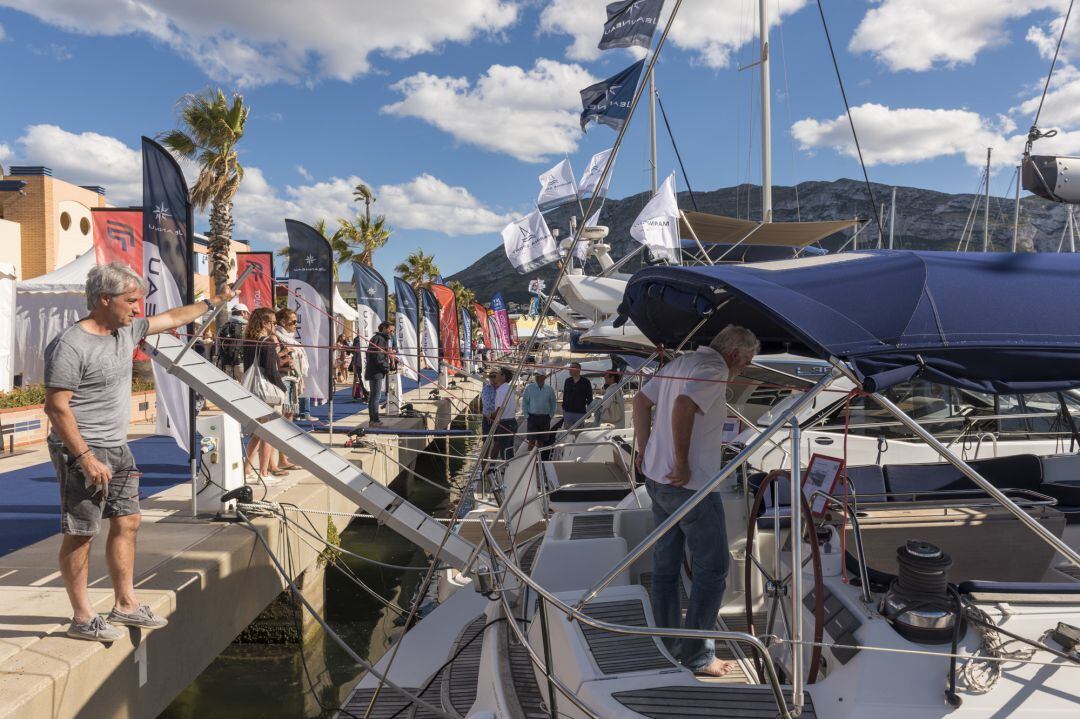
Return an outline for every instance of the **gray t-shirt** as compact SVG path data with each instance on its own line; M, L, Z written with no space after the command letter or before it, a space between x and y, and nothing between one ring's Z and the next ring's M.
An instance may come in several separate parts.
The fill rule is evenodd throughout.
M45 351L44 385L48 388L71 390L73 394L70 403L81 435L87 444L94 447L117 447L126 443L130 418L132 357L135 346L147 335L148 319L134 318L132 325L103 336L89 333L78 324L68 327L49 344Z

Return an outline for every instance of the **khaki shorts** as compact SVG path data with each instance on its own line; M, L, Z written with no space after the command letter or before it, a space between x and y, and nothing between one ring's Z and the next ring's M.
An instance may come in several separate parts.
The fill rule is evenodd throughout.
M50 438L48 445L51 458L58 478L61 502L61 530L63 534L82 536L95 536L100 530L102 519L139 514L139 473L132 455L127 445L104 448L90 448L96 458L106 464L112 471L112 477L104 492L96 485L90 485L82 470L62 444Z

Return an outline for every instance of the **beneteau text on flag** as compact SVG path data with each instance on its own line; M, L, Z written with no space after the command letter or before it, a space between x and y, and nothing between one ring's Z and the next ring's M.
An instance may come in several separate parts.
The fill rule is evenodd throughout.
M461 352L464 359L472 359L472 322L469 309L464 307L460 311Z
M237 300L245 305L251 312L260 307L274 308L274 288L273 255L268 252L237 252L236 257L236 273L239 278L249 267L253 268L251 273L238 290Z
M538 177L542 188L537 199L537 205L540 210L545 212L555 208L569 201L576 200L578 196L578 190L571 165L568 159L565 159Z
M142 223L142 272L146 287L144 302L146 315L158 314L193 302L192 258L193 254L192 215L187 185L179 165L169 152L151 139L142 137L143 198ZM190 391L179 379L165 371L158 363L154 363L153 370L157 395L158 433L171 435L184 450L191 451L190 404Z
M583 109L580 118L580 123L583 130L592 118L601 124L607 125L617 131L621 129L627 118L644 64L644 59L637 62L615 75L580 91Z
M421 358L425 367L439 371L441 351L440 342L440 312L438 300L430 289L421 288L420 292L423 324L420 337Z
M670 174L653 197L640 212L631 227L630 234L632 238L652 249L655 254L666 257L673 262L679 259L679 215L674 186L674 174Z
M507 225L502 232L506 255L519 273L527 273L554 261L559 258L558 248L540 211L536 210L522 219Z
M333 258L330 244L325 237L311 226L295 220L285 219L289 245L288 266L288 306L296 311L298 322L296 332L298 343L303 346L308 360L308 370L305 375L302 396L315 399L329 399L331 395L330 380L332 330Z
M604 181L603 187L598 191L597 187L603 170L614 148L609 148L593 155L584 171L579 187L579 192L583 197L587 194L600 194L606 196L613 173L609 172Z
M657 26L664 0L622 0L608 4L606 8L607 15L602 38L597 47L602 50L630 47L649 47Z
M419 304L417 296L412 287L400 277L394 277L397 309L396 324L397 346L397 354L401 374L408 379L419 380L418 336L419 316Z
M352 282L357 300L359 346L363 350L357 353L361 375L366 366L366 355L367 343L377 330L380 323L386 320L388 287L381 275L373 267L353 261L352 266Z

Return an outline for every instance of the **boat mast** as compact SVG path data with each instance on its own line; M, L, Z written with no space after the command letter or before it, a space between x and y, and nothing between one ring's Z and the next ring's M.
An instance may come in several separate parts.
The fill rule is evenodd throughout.
M656 99L654 73L655 75L655 69L649 73L649 88L650 130L650 147L651 179L652 195L656 194L658 187L657 149L656 134L656 113L655 109Z
M984 231L983 252L988 252L990 247L989 238L990 193L990 178L991 156L992 148L987 148L987 161L985 175L985 201L984 224Z
M889 237L888 246L890 250L894 248L894 234L896 214L895 212L896 202L896 189L895 186L892 190L892 195L890 207Z
M1017 251L1018 237L1018 229L1020 206L1021 179L1022 165L1018 165L1017 169L1016 186L1014 212L1014 229L1011 247L1011 251L1015 253Z
M771 145L770 71L769 48L768 11L767 0L759 0L759 36L761 53L760 62L762 125L761 135L762 139L761 155L762 163L762 222L772 222Z

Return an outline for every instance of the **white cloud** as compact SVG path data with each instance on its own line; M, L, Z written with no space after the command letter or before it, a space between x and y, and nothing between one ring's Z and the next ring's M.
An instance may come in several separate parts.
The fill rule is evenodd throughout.
M354 218L359 207L353 196L354 187L365 180L359 177L333 178L304 185L288 185L281 192L273 187L258 168L249 168L234 203L235 236L281 244L286 241L283 219L290 218L312 223L324 218L330 227L336 227L338 217ZM499 230L511 219L510 215L499 214L486 207L463 187L451 186L426 173L404 184L385 184L374 188L377 199L375 211L385 214L392 228L398 230L428 230L452 236L485 234Z
M877 6L869 10L857 26L849 45L850 51L871 53L891 70L927 71L937 66L950 67L973 62L980 51L1008 42L1005 25L1009 20L1024 17L1037 10L1060 7L1060 3L1053 0L939 0L883 0Z
M747 4L741 0L711 0L707 2L686 2L681 8L667 41L682 49L696 53L699 60L707 66L720 68L730 65L731 54L749 42L756 42L757 24L756 7L749 10ZM540 14L540 28L542 32L570 35L574 40L565 52L569 59L584 61L597 59L601 53L597 48L606 16L605 3L576 0L553 0ZM806 5L807 0L779 0L779 13L776 12L776 2L771 3L770 27L777 25L783 16L790 15ZM657 38L669 16L674 3L666 3L657 32Z
M457 140L492 151L505 153L525 162L538 162L549 156L574 152L582 135L578 119L580 112L580 90L597 80L581 66L540 58L529 71L517 66L492 65L473 85L466 77L441 77L419 72L400 81L391 87L405 96L402 101L381 108L384 113L421 119L450 134Z
M0 27L0 42L4 41L6 38L6 34L3 26L1 24Z
M109 202L115 205L141 204L141 152L115 138L91 132L72 133L53 125L33 125L16 141L17 151L7 144L0 144L0 160L5 166L18 157L23 163L44 165L52 168L56 177L75 184L105 185ZM287 217L313 223L322 218L335 227L337 217L355 217L358 206L353 199L353 189L362 179L354 176L315 181L308 175L306 184L286 186L280 190L272 185L258 166L248 166L234 204L235 237L259 242L283 243L285 239L283 220ZM392 228L407 230L429 230L452 236L481 234L500 230L512 217L508 214L500 214L488 208L463 187L449 185L426 173L406 183L376 186L377 211L386 214ZM182 162L189 184L197 173L189 163Z
M100 185L106 188L108 201L115 205L141 204L141 166L140 151L129 147L116 138L92 132L72 133L54 125L41 124L27 127L24 135L16 141L17 151L12 155L25 163L51 167L56 177L75 184Z
M309 171L305 167L301 165L297 165L296 169L299 175L304 179L309 181L313 180L313 177Z
M73 33L110 36L144 34L164 43L196 64L213 78L250 86L279 81L298 82L327 77L349 80L370 70L370 58L374 53L395 59L435 51L446 42L468 43L480 34L501 32L517 20L517 6L506 0L411 0L403 2L340 0L311 0L301 3L230 0L226 2L171 0L0 0L0 4L27 12L41 20Z
M968 164L978 166L985 164L986 147L994 147L993 160L997 166L1014 164L1024 143L1016 144L1019 135L1007 138L1003 135L1015 130L1015 124L1006 118L998 118L995 125L974 112L959 109L891 108L873 102L852 108L852 113L866 165L914 163L952 155L961 155ZM846 115L827 120L804 119L792 124L792 134L803 150L811 151L821 148L828 148L855 158L857 154Z

